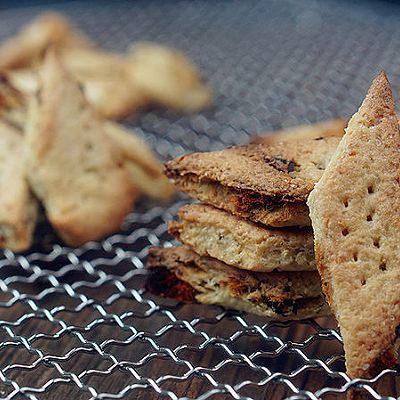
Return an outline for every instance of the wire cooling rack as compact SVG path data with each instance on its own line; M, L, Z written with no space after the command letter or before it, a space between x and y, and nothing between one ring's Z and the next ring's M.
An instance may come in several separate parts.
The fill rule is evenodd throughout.
M10 399L162 399L318 399L344 398L349 388L357 387L373 399L393 399L399 392L399 379L396 370L386 370L372 380L351 381L345 374L341 340L332 318L294 323L279 323L245 314L226 311L218 307L179 304L152 296L143 289L145 274L143 265L149 246L170 244L165 224L187 200L182 196L173 204L162 206L143 201L127 218L121 231L100 242L93 242L77 249L65 248L44 221L40 222L33 251L25 254L0 253L0 397ZM215 89L215 107L201 114L182 116L160 111L148 112L129 124L152 145L164 160L188 151L216 149L247 141L251 134L301 123L352 114L361 100L373 76L382 68L386 70L397 93L399 88L400 42L398 5L383 2L257 1L160 1L67 2L32 6L27 2L13 3L4 0L0 6L0 38L5 37L49 5L69 15L80 28L106 48L122 52L133 40L153 40L182 49L195 60Z

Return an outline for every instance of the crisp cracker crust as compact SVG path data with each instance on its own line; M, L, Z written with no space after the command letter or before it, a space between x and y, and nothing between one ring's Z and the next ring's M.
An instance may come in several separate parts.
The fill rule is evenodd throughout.
M199 200L229 212L245 219L274 227L307 226L311 224L308 214L308 208L305 202L299 202L291 203L287 202L273 203L267 198L251 191L239 190L229 187L224 186L216 182L209 181L200 178L194 174L187 174L184 176L178 176L173 179L174 185L182 191Z
M215 259L207 257L201 257L185 246L169 248L151 248L147 262L147 267L150 272L146 285L147 289L155 294L174 298L181 301L196 301L206 304L215 304L281 320L310 318L329 314L330 310L324 301L320 287L319 275L315 272L301 272L260 273L245 271L231 267Z
M339 145L329 166L311 194L308 201L315 237L315 247L317 266L322 278L324 291L339 323L343 339L348 374L353 377L371 377L384 367L391 367L396 363L395 350L396 330L400 324L400 139L399 123L395 113L394 101L389 83L382 72L373 82L364 101L359 110L351 119L345 135Z
M316 269L313 247L313 236L311 230L307 228L301 229L272 229L243 219L209 205L203 204L191 204L180 208L178 215L181 221L171 221L169 225L169 232L175 236L181 242L192 247L197 253L203 256L210 256L238 268L262 272L270 272L274 270L287 271L303 271Z
M32 102L28 119L26 136L28 165L28 178L33 191L42 202L49 220L62 238L69 245L76 246L90 240L95 240L119 229L124 218L130 211L138 192L132 184L129 174L124 167L124 156L119 147L115 145L106 130L106 121L97 114L86 101L78 84L67 74L54 52L47 54L41 73L41 93Z
M179 157L166 164L166 174L176 185L179 189L200 200L250 220L273 226L296 226L309 225L308 210L305 202L315 183L319 180L340 139L332 137L318 140L307 140L295 143L291 146L281 143L270 146L259 144L254 144L242 146L215 152L201 153L195 153Z

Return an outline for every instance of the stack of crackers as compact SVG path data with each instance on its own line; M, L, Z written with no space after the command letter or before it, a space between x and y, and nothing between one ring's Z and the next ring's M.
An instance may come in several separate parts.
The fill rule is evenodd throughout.
M148 259L149 276L148 287L152 292L186 301L196 300L208 304L217 304L279 319L294 319L324 315L332 309L342 333L348 376L370 378L386 367L393 367L398 359L398 336L400 321L400 129L390 85L385 74L381 73L374 81L360 109L350 120L343 137L343 128L316 136L316 130L299 129L299 136L285 132L273 137L257 139L259 143L208 153L196 153L180 157L166 164L166 173L178 188L202 202L183 207L178 214L179 221L170 223L170 232L184 244L177 247L152 249Z
M184 206L178 213L179 220L170 223L169 231L183 246L151 250L148 265L151 271L148 287L153 292L186 301L196 300L208 304L220 304L228 307L278 319L297 319L320 316L330 313L321 291L314 255L312 230L306 200L315 183L319 180L340 139L331 135L342 136L344 129L342 120L316 125L308 130L308 137L294 141L290 132L279 133L274 136L256 140L270 143L253 144L214 152L189 154L166 163L166 173L178 189L201 202Z

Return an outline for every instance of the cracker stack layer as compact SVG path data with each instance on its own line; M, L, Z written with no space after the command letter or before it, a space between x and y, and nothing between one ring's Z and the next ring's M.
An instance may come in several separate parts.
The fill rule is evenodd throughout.
M147 283L147 287L152 293L174 298L180 301L191 302L196 301L206 304L217 304L233 309L250 312L258 315L281 320L288 319L302 319L329 314L329 309L321 293L319 276L316 272L283 272L261 273L242 270L228 265L216 259L204 256L200 256L186 246L168 248L152 248L146 265L150 272Z
M258 144L253 144L207 153L195 153L179 157L166 164L166 174L180 190L195 198L243 218L259 223L275 227L300 226L309 226L310 222L306 202L308 196L314 185L320 178L340 140L337 136L328 138L307 139L301 142L293 142L290 147L285 143L276 143L272 145Z
M191 204L181 208L178 214L180 221L172 221L169 225L169 232L181 242L193 248L199 255L215 257L229 265L243 269L261 272L284 271L304 271L316 269L313 247L313 238L310 228L297 228L279 229L269 228L238 217L227 212L206 204Z
M180 247L152 250L147 263L150 272L147 287L151 292L184 301L197 301L208 304L217 304L277 319L299 319L327 315L329 311L322 294L314 257L312 235L306 200L315 183L321 176L340 139L335 137L295 141L290 147L283 143L247 145L217 152L189 154L166 163L166 173L181 190L203 202L184 206L178 213L179 221L172 221L169 226L169 232L184 244Z
M343 339L348 374L352 377L371 377L384 367L392 367L396 362L395 346L397 330L400 324L400 130L391 89L385 74L381 73L373 82L359 110L351 119L345 134L322 177L308 199L315 236L315 248L317 264L323 283L323 289L338 321Z

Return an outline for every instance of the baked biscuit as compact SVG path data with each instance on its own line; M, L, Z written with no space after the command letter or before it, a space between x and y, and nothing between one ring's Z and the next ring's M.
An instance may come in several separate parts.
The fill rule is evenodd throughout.
M123 70L113 75L108 76L96 70L92 70L90 74L84 74L76 71L66 66L72 75L82 86L86 97L89 103L101 114L106 118L115 119L119 119L138 112L147 106L149 100L134 85L130 83ZM27 95L35 94L39 87L39 78L36 70L32 69L21 69L7 72L7 77L12 84L23 93Z
M347 119L337 118L338 119L328 120L311 124L300 125L273 132L263 133L253 138L251 143L258 143L271 144L278 143L283 141L288 142L307 139L316 139L322 137L342 137L344 134L344 130L347 125Z
M59 53L62 60L63 64L69 72L82 86L86 97L90 104L101 114L107 118L115 119L119 119L138 112L148 105L149 101L142 91L130 80L128 72L127 64L122 56L92 48L63 48ZM26 69L12 70L7 72L7 76L10 82L18 89L22 92L29 95L38 90L39 84L39 77L36 69L24 68Z
M166 173L179 189L193 197L246 219L275 227L290 226L306 226L310 224L306 202L309 193L321 176L340 139L335 137L317 139L310 139L294 143L290 146L284 143L278 143L270 146L261 144L254 144L226 149L221 151L184 155L166 163Z
M264 226L243 219L209 205L203 204L191 204L181 208L178 214L180 221L172 221L169 225L169 232L184 244L192 247L197 254L212 257L238 268L262 272L270 272L274 270L287 271L304 271L316 269L313 247L313 236L310 228L296 229L269 229Z
M116 120L137 114L148 105L148 98L135 86L130 84L120 75L110 79L104 79L100 77L93 77L81 81L86 97L93 107L105 117Z
M133 185L142 191L144 194L154 198L167 200L173 196L174 190L173 186L164 175L162 166L153 153L144 142L140 140L131 132L121 125L108 121L104 121L104 127L107 134L124 155L124 165L129 172ZM5 93L4 110L7 118L18 116L18 125L22 130L26 120L26 115L25 105L26 99L20 92L16 90L4 80L4 84L0 80L0 104L4 103L2 102L3 87ZM34 95L39 89L39 75L33 71L27 70L21 70L6 74L10 81L27 95ZM112 96L107 101L114 100ZM102 74L106 77L106 71ZM0 112L4 111L0 107Z
M119 119L138 112L149 104L149 100L142 89L130 77L130 65L125 58L119 55L93 48L77 48L71 47L62 49L61 54L63 63L73 77L82 84L88 100L105 118Z
M7 69L24 68L22 74L19 70L8 71L11 77L24 92L31 92L37 85L37 80L34 69L40 66L45 52L51 47L57 48L64 64L72 75L84 86L85 93L90 103L101 113L108 118L123 118L148 105L148 99L130 77L130 64L121 56L98 49L82 34L73 28L66 17L57 13L45 13L35 19L15 36L4 42L0 47L0 69Z
M123 154L124 158L124 166L128 171L133 185L139 189L144 194L152 198L164 200L168 200L174 195L175 191L174 187L164 175L162 165L148 146L130 131L119 124L109 121L105 125L106 132Z
M124 218L129 212L138 193L132 182L128 172L124 167L124 156L119 146L115 145L107 132L106 121L97 114L86 101L78 83L72 79L65 70L54 52L49 52L46 57L40 73L41 89L33 100L29 112L26 134L28 154L28 176L31 188L44 205L48 219L61 237L68 245L76 246L91 240L95 240L118 229Z
M330 311L322 295L318 273L310 271L298 273L294 272L264 273L245 271L231 267L215 259L207 257L201 257L186 246L166 248L151 248L147 263L147 267L150 273L148 277L146 287L151 293L174 298L179 301L191 302L196 301L206 304L214 304L271 318L282 320L301 319L328 315Z
M0 199L0 247L10 249L14 251L23 251L29 249L32 243L32 236L36 224L37 214L37 202L33 196L29 188L26 174L27 172L25 160L24 142L22 134L17 130L1 120L0 123L0 190L1 194Z
M399 123L395 113L394 101L390 85L385 74L381 73L373 82L359 110L351 119L345 134L322 177L308 199L315 236L315 247L317 266L322 278L324 291L338 321L343 339L347 370L351 377L371 377L384 367L392 367L396 362L395 348L396 330L400 325L400 139Z
M184 55L178 51L154 43L144 42L134 44L130 52L129 61L131 66L130 69L132 81L139 87L152 102L165 107L185 112L193 112L201 110L209 106L212 99L212 95L211 90L202 80L199 72L195 65Z

